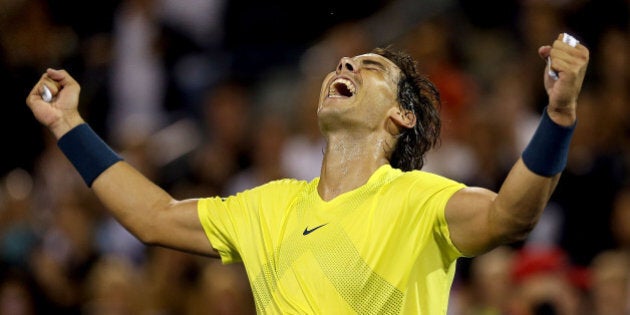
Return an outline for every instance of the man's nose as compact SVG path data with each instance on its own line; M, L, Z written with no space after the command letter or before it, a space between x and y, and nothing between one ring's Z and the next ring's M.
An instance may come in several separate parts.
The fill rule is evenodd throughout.
M348 57L342 57L337 67L336 72L338 74L339 74L345 70L352 72L354 72L357 70L357 66L354 63L353 59Z

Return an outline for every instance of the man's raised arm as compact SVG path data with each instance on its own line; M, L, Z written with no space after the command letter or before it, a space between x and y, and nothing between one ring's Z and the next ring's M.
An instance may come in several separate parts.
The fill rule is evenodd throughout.
M545 69L544 84L549 100L536 131L530 142L507 176L498 193L475 187L465 188L453 195L446 207L446 216L452 240L457 248L465 255L472 256L483 253L497 246L524 239L534 227L553 192L566 165L570 141L577 121L576 113L578 96L584 79L589 59L589 49L578 43L574 46L563 40L564 34L560 34L551 46L540 47L538 52L541 57L551 63Z
M197 200L178 201L165 191L156 185L127 163L95 134L78 113L80 86L66 71L48 69L30 92L26 101L36 119L50 130L58 140L58 146L74 166L87 184L95 193L99 199L118 221L142 242L199 254L217 256L206 236L197 215ZM48 96L45 88L50 91L51 101L47 102L41 95Z

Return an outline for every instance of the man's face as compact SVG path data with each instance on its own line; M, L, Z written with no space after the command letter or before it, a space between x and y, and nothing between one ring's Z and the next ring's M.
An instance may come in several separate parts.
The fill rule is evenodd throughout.
M390 109L398 107L397 96L397 88L400 71L398 67L388 59L382 56L370 53L350 58L345 57L341 59L335 71L329 73L323 81L317 113L322 130L326 131L336 128L351 128L355 126L361 126L365 128L372 129L385 125Z

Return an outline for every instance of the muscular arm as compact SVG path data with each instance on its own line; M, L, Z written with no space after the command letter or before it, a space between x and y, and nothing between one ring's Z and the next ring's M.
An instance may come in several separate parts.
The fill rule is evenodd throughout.
M95 178L91 187L99 199L119 222L142 242L205 255L218 256L206 236L197 215L197 200L178 201L148 179L126 162L120 161L112 165ZM49 69L31 91L27 98L26 102L37 120L45 126L59 139L71 130L84 122L77 111L80 90L80 86L66 71ZM44 84L51 90L54 97L50 103L44 101L40 95Z
M121 224L127 228L130 232L145 244L157 245L193 253L218 257L218 255L211 246L198 218L197 211L197 199L192 199L181 201L176 200L165 191L153 183L126 162L122 161L115 164L104 172L94 181L92 188L99 199Z
M497 246L514 242L525 238L537 222L559 179L560 175L549 177L538 176L527 168L520 158L513 167L503 183L498 193L483 188L475 187L464 188L453 195L447 204L446 215L452 240L457 248L465 255L472 256L483 253Z
M549 176L538 175L527 167L521 157L512 168L497 193L482 188L474 187L466 188L454 194L448 202L445 210L452 241L464 255L473 256L486 252L497 246L524 239L534 227L560 179L560 173ZM545 74L544 81L549 100L547 112L552 121L561 126L572 126L576 121L577 98L584 78L589 57L589 50L581 44L574 48L562 42L560 35L552 46L544 46L539 49L539 55L544 59L551 55L554 69L559 73L559 79L555 81Z

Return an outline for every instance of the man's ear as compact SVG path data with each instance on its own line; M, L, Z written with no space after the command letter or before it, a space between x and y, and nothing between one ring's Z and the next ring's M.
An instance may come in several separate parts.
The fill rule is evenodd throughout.
M412 111L399 108L393 108L390 117L396 125L409 129L414 127L416 123L416 115Z

